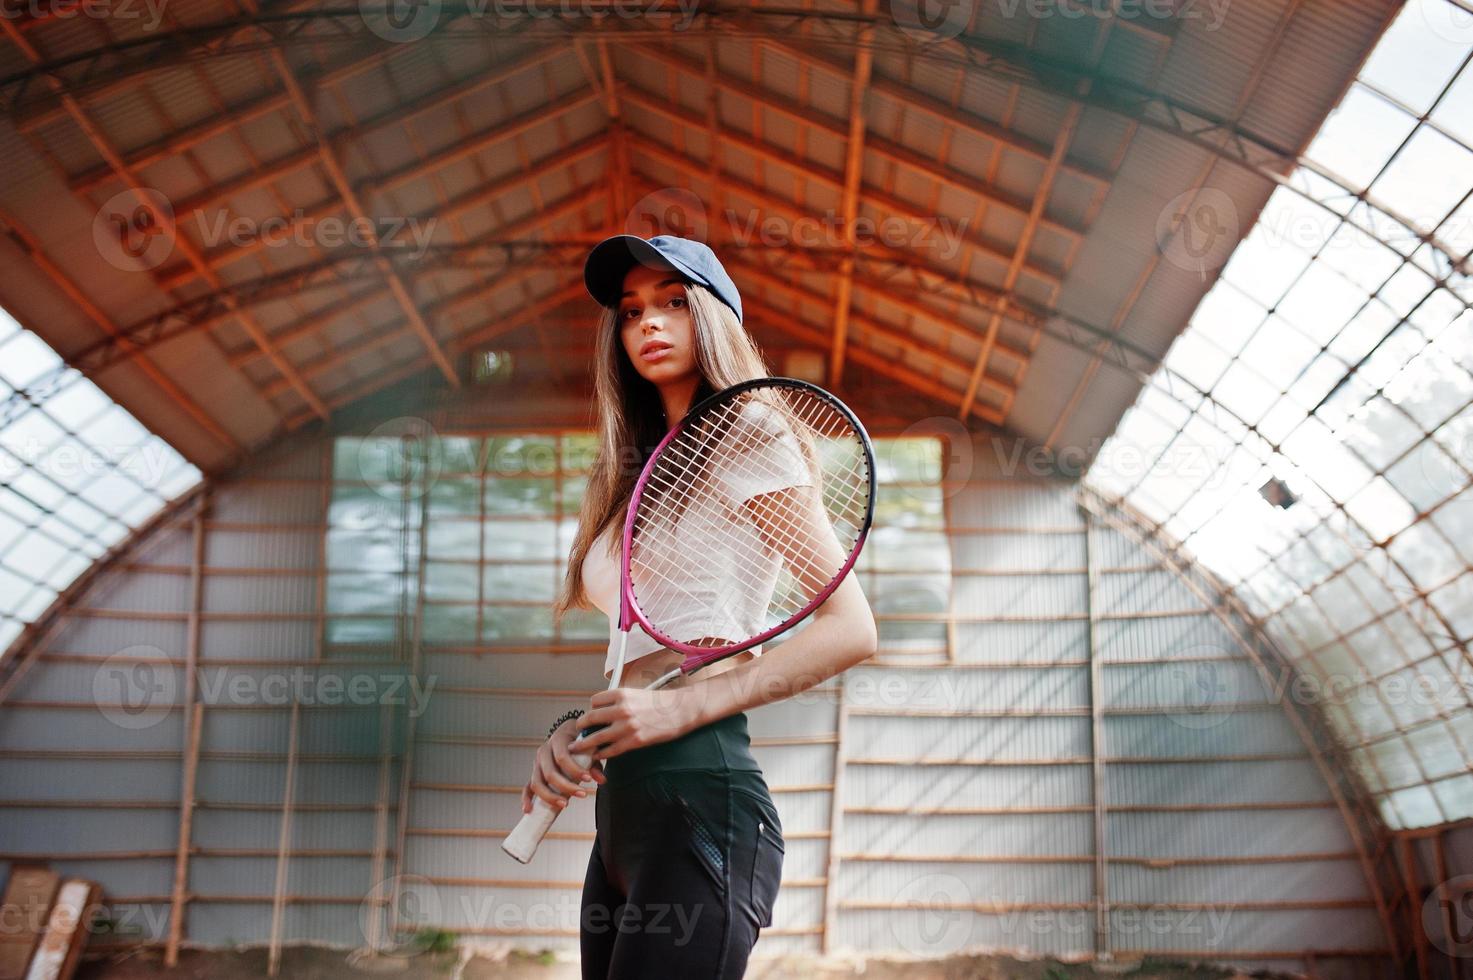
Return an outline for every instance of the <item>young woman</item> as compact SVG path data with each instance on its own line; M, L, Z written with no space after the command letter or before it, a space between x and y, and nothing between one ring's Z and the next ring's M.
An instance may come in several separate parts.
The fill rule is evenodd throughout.
M869 657L877 647L874 619L855 576L847 576L804 629L784 642L780 656L760 657L760 646L713 664L657 692L642 689L684 659L636 627L631 631L620 687L592 695L590 709L558 726L540 748L522 794L523 810L530 813L533 794L560 808L588 793L579 782L596 781L596 835L584 883L580 932L584 978L667 976L733 979L742 975L760 928L770 924L783 861L781 822L759 765L751 753L744 710L793 695ZM595 383L600 441L556 613L591 602L610 617L610 645L604 676L610 678L618 646L619 536L636 479L657 442L699 400L732 384L770 374L742 322L740 295L713 252L700 242L668 236L645 239L625 235L607 239L589 252L584 283L604 309L597 329ZM585 770L571 756L591 750L594 762ZM608 726L582 740L576 733L589 726Z

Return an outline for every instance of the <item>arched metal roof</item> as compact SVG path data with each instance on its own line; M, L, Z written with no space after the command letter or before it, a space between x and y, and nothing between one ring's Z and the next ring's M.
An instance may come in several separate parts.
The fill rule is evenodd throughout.
M1218 20L1210 4L1180 4L1165 22L1061 2L1049 16L1006 16L979 5L956 31L918 33L898 5L790 11L721 8L653 33L627 21L532 20L447 6L426 34L395 35L374 18L286 5L170 4L158 25L51 16L0 19L0 160L11 177L0 190L0 303L20 325L0 325L5 435L39 433L48 453L79 442L113 453L144 449L158 461L143 484L118 467L70 486L7 443L1 641L7 641L99 552L192 482L412 375L463 385L472 355L491 346L514 353L519 384L566 385L586 377L588 306L576 265L591 240L655 220L709 239L729 261L764 347L817 351L840 392L903 388L947 413L1084 461L1097 458L1086 483L1147 513L1238 590L1311 675L1433 676L1452 698L1433 707L1375 703L1335 715L1363 758L1392 825L1413 826L1469 814L1468 649L1467 391L1469 51L1465 0L1413 0L1366 61L1399 4L1239 1ZM1180 445L1211 457L1200 479L1169 465ZM1116 464L1131 447L1168 464L1125 475ZM1298 503L1271 508L1259 491L1273 477ZM1282 250L1275 234L1311 232ZM929 236L886 240L896 226Z
M1388 203L1418 229L1373 236L1377 223L1356 197L1346 196L1331 214L1311 207L1288 187L1276 191L1157 372L1089 470L1087 484L1142 511L1241 595L1310 682L1284 694L1323 703L1392 827L1419 827L1473 817L1473 487L1473 282L1466 273L1473 223L1473 15L1456 0L1416 0L1404 8L1306 153L1310 165L1287 176L1287 185L1312 181L1316 172L1338 172L1357 194Z

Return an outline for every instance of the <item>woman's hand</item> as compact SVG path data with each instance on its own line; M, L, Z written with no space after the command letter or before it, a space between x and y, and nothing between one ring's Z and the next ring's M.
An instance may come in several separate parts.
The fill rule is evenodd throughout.
M580 729L595 726L606 726L571 744L571 751L579 753L592 752L595 760L611 758L631 750L673 740L694 728L697 715L691 689L653 690L621 687L596 693L591 698L591 710L580 718Z
M592 780L601 784L605 780L601 764L594 762L585 768L573 759L569 746L580 728L587 725L587 713L578 718L565 721L539 748L534 759L531 777L522 790L521 798L523 813L531 813L534 795L541 798L559 810L565 807L570 796L586 797L588 792L579 786L580 781Z

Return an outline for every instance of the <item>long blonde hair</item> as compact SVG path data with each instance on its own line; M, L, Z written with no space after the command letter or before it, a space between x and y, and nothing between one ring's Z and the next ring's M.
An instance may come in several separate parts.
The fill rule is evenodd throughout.
M676 420L665 421L658 388L638 374L622 345L616 308L604 308L599 317L595 341L594 381L599 443L581 508L563 585L553 609L559 621L570 608L591 608L583 586L582 565L590 548L611 524L622 523L642 466ZM684 289L693 327L696 367L701 379L692 397L691 407L711 394L743 381L771 376L762 353L734 312L704 286L686 280Z

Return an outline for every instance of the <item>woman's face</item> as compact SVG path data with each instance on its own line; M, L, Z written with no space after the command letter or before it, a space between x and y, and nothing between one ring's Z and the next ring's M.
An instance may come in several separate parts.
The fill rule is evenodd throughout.
M688 378L696 369L693 325L681 274L673 270L653 268L637 263L626 274L617 312L621 343L636 371L649 382L660 385ZM641 353L648 344L653 344L647 356Z

